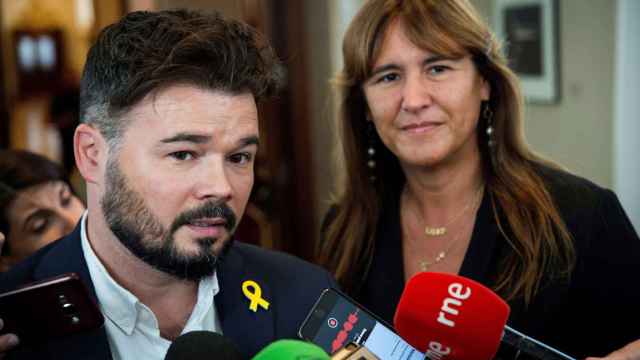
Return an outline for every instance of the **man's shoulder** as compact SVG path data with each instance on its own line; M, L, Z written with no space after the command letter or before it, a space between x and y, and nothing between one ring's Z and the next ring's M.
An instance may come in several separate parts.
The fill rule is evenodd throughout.
M286 293L305 297L312 293L314 300L321 291L330 287L334 288L338 287L332 275L320 266L311 263L289 254L277 251L261 248L253 245L242 243L235 243L232 250L241 257L245 274L253 274L269 283L273 291L277 293Z
M303 276L308 279L309 277L327 279L331 277L327 271L319 266L287 253L258 247L254 245L238 242L233 244L233 249L242 257L243 263L254 271L263 271L269 273L270 276L285 277L299 277Z

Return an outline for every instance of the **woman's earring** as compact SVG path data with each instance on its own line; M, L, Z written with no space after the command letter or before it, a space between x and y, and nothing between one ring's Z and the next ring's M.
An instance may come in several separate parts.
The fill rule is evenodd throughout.
M376 152L375 147L375 128L372 121L368 119L367 122L367 137L368 141L367 152L367 166L369 170L369 179L372 184L376 181L376 165L375 156Z
M493 119L494 114L490 107L488 103L485 103L484 108L482 114L483 117L486 121L486 133L488 141L488 145L491 150L495 145Z
M484 104L482 112L482 116L486 122L486 130L488 150L491 164L491 165L494 170L496 167L496 158L495 147L496 143L495 138L495 130L493 122L494 113L491 108L488 102Z

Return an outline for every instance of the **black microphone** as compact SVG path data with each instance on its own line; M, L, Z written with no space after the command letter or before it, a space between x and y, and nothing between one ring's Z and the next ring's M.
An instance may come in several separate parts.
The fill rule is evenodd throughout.
M206 360L210 359L231 360L241 360L244 358L235 344L229 339L217 333L208 331L192 331L178 336L171 344L165 356L164 360Z

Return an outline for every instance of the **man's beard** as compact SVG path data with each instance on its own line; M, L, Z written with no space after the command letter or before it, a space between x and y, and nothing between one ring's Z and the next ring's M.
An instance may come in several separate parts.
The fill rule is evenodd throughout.
M207 202L193 209L188 210L178 215L168 230L161 223L146 205L141 195L129 187L126 177L120 170L117 160L109 158L107 166L105 194L101 200L101 206L107 223L112 232L129 251L146 263L159 270L181 279L192 280L199 280L213 274L219 260L228 250L233 242L232 235L235 228L236 220L235 214L225 203ZM197 254L186 254L178 249L174 236L175 232L184 225L195 222L201 219L215 217L222 218L226 221L224 225L230 237L226 241L220 238L206 237L196 239L198 247ZM216 241L225 241L220 252L215 254L212 248Z

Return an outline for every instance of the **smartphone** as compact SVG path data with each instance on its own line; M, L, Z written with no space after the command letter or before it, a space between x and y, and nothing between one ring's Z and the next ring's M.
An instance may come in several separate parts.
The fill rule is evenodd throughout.
M394 331L392 327L361 306L344 294L334 289L326 289L322 293L302 324L298 334L300 338L318 345L328 353L333 354L351 342L363 346L380 359L401 360L424 360L424 355L407 343Z
M78 276L73 273L69 273L26 285L12 291L0 294L0 317L4 322L4 326L0 331L2 333L14 333L19 337L21 344L32 344L98 328L104 324L104 318L95 301L91 298L87 289Z

